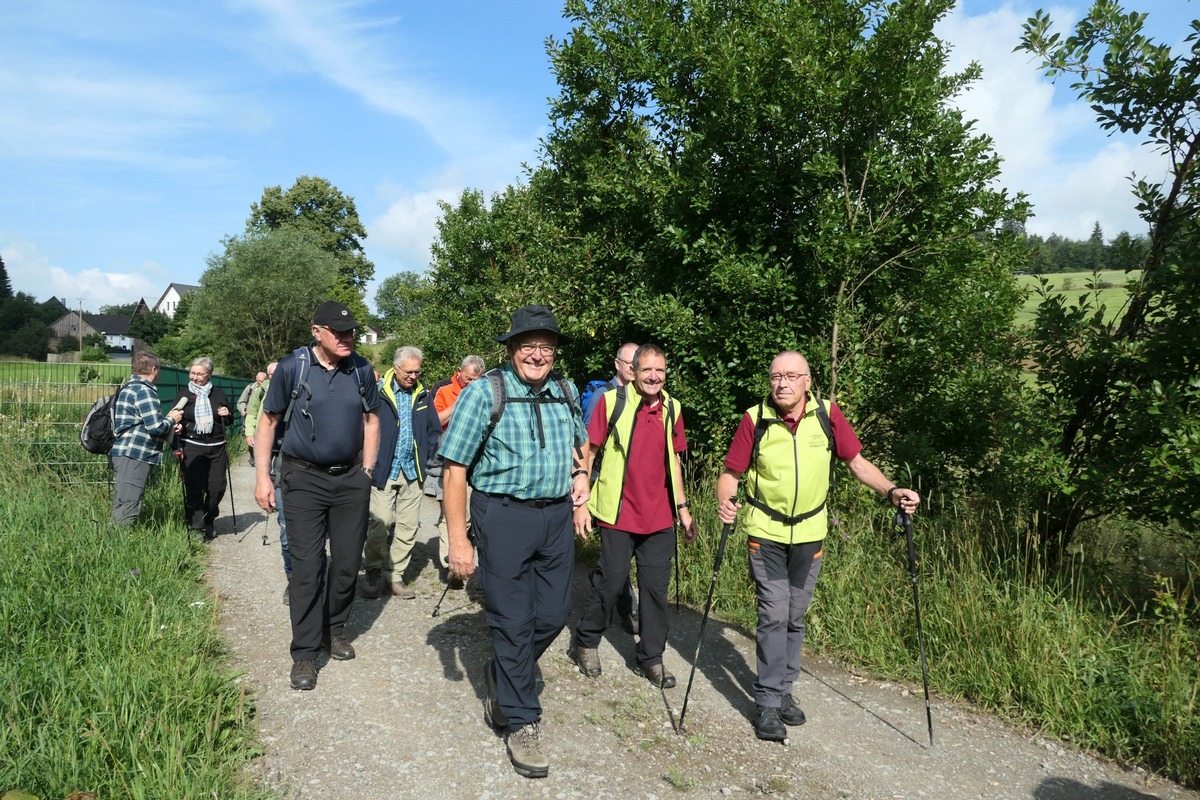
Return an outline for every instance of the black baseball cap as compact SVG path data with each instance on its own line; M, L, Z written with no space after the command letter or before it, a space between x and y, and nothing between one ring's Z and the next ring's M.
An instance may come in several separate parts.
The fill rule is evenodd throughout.
M331 330L339 332L351 331L359 326L349 309L344 304L334 301L325 301L319 305L313 313L312 324L327 327Z

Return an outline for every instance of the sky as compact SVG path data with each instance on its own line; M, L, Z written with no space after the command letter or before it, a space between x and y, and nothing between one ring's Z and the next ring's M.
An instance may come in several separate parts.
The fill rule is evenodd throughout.
M268 186L290 187L300 175L321 176L353 199L368 233L364 250L376 266L376 281L367 291L370 306L379 280L402 271L425 271L442 200L453 203L467 187L489 195L521 180L548 129L548 99L558 93L545 51L546 38L567 35L561 0L411 2L407 0L140 0L3 0L0 10L4 44L0 61L0 250L14 290L95 312L105 305L158 300L170 283L198 284L208 257L221 251L223 238L243 233L250 208ZM1085 239L1098 221L1108 239L1120 232L1144 233L1129 192L1129 174L1162 180L1166 164L1134 140L1106 136L1067 85L1047 82L1027 54L1014 53L1022 24L1039 3L962 0L936 31L952 47L951 70L978 60L985 74L957 103L1004 158L1003 186L1028 194L1036 210L1028 231ZM1180 46L1200 0L1139 0L1136 10L1149 12L1148 29L1161 41ZM1086 2L1047 6L1061 30L1085 12Z

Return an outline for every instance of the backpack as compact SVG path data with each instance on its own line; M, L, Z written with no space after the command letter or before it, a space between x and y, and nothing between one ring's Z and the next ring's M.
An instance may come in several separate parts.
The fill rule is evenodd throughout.
M611 387L611 382L602 380L592 380L587 383L580 395L580 406L585 414L589 414L591 410L594 399Z
M510 400L507 396L503 375L499 369L494 369L485 373L483 377L487 379L491 390L492 402L488 425L467 470L468 481L481 457L485 445L492 434ZM571 396L572 384L559 373L551 371L549 378L558 384L562 397L552 397L541 402L567 403L573 415L580 412ZM531 403L538 400L534 398L522 397L511 399L512 403Z
M123 431L116 431L115 408L120 392L124 388L124 384L114 392L95 401L85 417L80 432L80 442L83 448L90 453L106 455L110 452L117 438Z

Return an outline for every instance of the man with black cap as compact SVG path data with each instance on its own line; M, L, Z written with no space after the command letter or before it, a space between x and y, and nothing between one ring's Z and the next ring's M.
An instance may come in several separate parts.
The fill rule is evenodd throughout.
M353 659L356 653L344 633L354 595L365 539L372 479L379 446L379 396L371 364L354 352L356 321L345 305L330 300L319 305L312 316L312 342L280 361L270 384L256 431L256 450L270 454L278 425L284 424L278 477L287 511L288 545L293 567L289 581L293 663L290 678L293 689L310 690L316 686L318 653L324 648L335 661ZM267 457L256 460L256 501L267 513L275 509L275 490ZM322 576L326 536L329 542L328 576Z
M463 388L439 450L445 461L444 500L449 536L449 568L463 580L474 572L476 547L494 655L486 670L487 692L484 721L505 735L509 757L517 773L530 778L545 777L550 767L540 737L541 708L536 679L536 663L564 628L570 613L574 557L572 510L588 501L589 483L582 456L586 437L575 387L552 372L559 345L566 341L553 314L542 305L529 305L514 312L509 331L496 339L506 344L509 363ZM470 538L466 525L467 483L472 487ZM493 397L502 389L498 420L494 415Z

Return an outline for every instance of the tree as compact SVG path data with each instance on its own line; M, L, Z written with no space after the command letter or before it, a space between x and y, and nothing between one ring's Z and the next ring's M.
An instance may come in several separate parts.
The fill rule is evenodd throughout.
M697 441L720 447L741 410L766 393L765 369L777 349L805 350L827 396L835 394L866 436L885 433L894 461L903 460L939 477L985 469L995 444L984 409L1003 408L1013 363L1008 327L1019 296L1010 271L1026 262L1013 231L1029 213L1023 201L991 187L1000 171L989 141L973 132L949 101L979 73L974 65L958 75L945 75L946 49L932 30L951 0L842 3L747 2L665 3L654 0L570 0L571 35L549 47L560 86L541 168L532 173L521 224L557 236L542 249L525 244L531 280L553 299L588 368L606 362L615 341L656 339L671 353L672 382L687 406Z
M13 297L13 292L10 280L2 257L0 257L0 301Z
M1136 179L1132 187L1136 206L1152 233L1143 252L1131 247L1122 254L1123 267L1141 266L1140 276L1129 284L1130 296L1123 315L1112 325L1103 324L1102 309L1087 301L1071 305L1059 298L1045 301L1038 312L1033 354L1047 450L1044 460L1056 467L1038 489L1049 492L1049 508L1038 527L1045 548L1054 558L1072 541L1081 522L1111 513L1173 525L1193 536L1200 530L1200 331L1200 115L1200 21L1193 21L1186 43L1190 50L1179 56L1143 35L1144 13L1126 13L1115 0L1098 0L1067 38L1051 31L1052 19L1041 10L1026 23L1020 47L1042 58L1042 68L1050 77L1073 76L1072 89L1090 105L1103 129L1136 134L1165 157L1171 169L1163 184Z
M102 305L99 313L103 314L117 316L124 316L128 317L133 315L139 304L136 302L131 303Z
M432 281L418 273L405 271L388 277L381 282L376 292L375 303L382 325L389 330L406 320L418 318L432 300Z
M251 205L251 215L247 221L247 233L262 233L273 230L304 230L312 235L320 248L338 259L340 273L345 282L344 287L356 292L360 306L363 291L374 275L374 264L365 257L362 242L368 235L359 218L353 198L344 195L328 181L319 177L301 176L285 193L280 186L268 187L264 190L261 200Z
M328 297L338 275L338 262L308 231L286 228L225 239L223 253L211 255L191 304L184 336L209 345L211 351L200 354L212 356L222 371L229 374L249 376L311 339L311 316L314 308Z
M137 315L132 318L127 332L130 337L142 340L151 345L156 343L170 332L171 326L171 318L161 312L152 311L146 314Z

